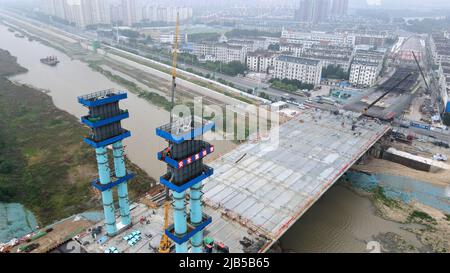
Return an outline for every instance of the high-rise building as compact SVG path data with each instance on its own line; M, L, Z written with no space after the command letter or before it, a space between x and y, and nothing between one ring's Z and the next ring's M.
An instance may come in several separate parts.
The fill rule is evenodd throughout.
M330 4L330 0L317 0L315 1L314 2L313 13L313 17L312 21L313 23L317 23L325 21L329 18Z
M42 0L41 5L41 11L46 14L54 16L63 19L80 27L96 24L107 24L111 23L111 13L108 0Z
M180 21L184 21L192 17L193 11L191 7L181 7L161 6L147 5L142 8L142 19L146 21L153 22L155 21L172 23L176 22L178 13Z
M132 26L134 24L138 23L137 8L136 4L136 0L122 0L123 23L124 24L128 26Z
M53 16L63 19L66 19L65 7L67 0L41 0L40 10L44 13Z
M349 0L333 0L331 15L334 17L338 17L347 15L349 3Z
M299 8L295 13L295 19L301 22L315 23L319 23L325 21L329 18L330 4L330 0L300 0L300 4Z
M300 0L300 4L299 8L295 11L295 20L302 22L309 22L311 21L312 11L311 13L312 7L312 0Z
M91 0L92 16L94 24L110 24L111 22L111 14L110 5L108 0Z

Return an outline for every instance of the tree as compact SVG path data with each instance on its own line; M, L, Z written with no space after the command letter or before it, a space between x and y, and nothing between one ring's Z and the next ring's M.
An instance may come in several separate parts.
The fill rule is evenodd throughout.
M275 37L279 38L281 36L281 32L276 32L260 31L256 29L251 30L247 29L234 29L224 34L228 37L235 38L255 37L263 36L270 37Z
M327 67L323 67L322 70L322 76L323 78L336 79L341 79L348 80L349 78L349 73L344 71L341 66L329 65Z
M264 99L270 100L270 96L264 92L262 92L259 94L259 98L260 97Z
M188 35L188 39L190 42L194 42L211 41L218 41L221 34L213 32L209 33L210 32L206 33L206 32L204 33L198 33L190 34Z
M275 51L279 51L280 49L280 44L278 43L274 44L270 44L268 48L270 50Z

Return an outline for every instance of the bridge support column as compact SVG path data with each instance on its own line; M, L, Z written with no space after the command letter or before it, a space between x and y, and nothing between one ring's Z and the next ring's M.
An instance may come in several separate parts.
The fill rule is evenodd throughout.
M174 231L176 236L180 237L184 236L187 232L186 206L186 202L185 198L186 196L186 192L177 193L179 192L173 192L173 206L174 210L173 214L174 220ZM187 253L187 242L181 244L176 244L176 253Z
M202 222L203 218L202 206L201 202L202 194L201 189L202 191L202 181L196 185L190 188L190 217L191 225L195 227L199 226ZM203 229L197 233L191 238L192 253L203 253Z
M127 185L126 183L120 183L117 188L119 200L119 205L121 220L122 225L127 226L131 224L130 212ZM122 141L120 141L113 144L113 150L115 170L115 174L118 179L125 177L127 173L126 170L124 155L124 151Z
M113 201L113 197L112 190L110 189L102 192L102 200L104 209L105 223L108 236L114 236L117 232L115 217L115 210ZM98 166L100 184L104 185L111 183L110 171L107 152L107 147L96 148L96 155Z

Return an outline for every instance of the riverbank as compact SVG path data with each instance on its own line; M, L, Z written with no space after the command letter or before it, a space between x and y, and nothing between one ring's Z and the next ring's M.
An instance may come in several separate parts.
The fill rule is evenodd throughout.
M40 225L47 225L58 219L62 219L80 212L101 207L100 195L90 187L90 183L97 175L94 153L87 145L82 142L82 138L88 134L88 129L82 126L75 117L55 107L50 96L42 92L24 85L13 84L7 77L27 71L18 65L15 58L5 51L0 50L0 114L3 118L0 122L0 201L8 203L20 203L33 212ZM137 178L130 183L130 195L132 199L148 191L155 181L139 168L127 160L128 168L137 174Z
M423 249L415 247L396 233L383 233L373 239L382 242L382 250L389 252L421 252L425 249L430 252L439 252L446 253L450 252L450 199L446 194L446 185L438 184L436 178L427 180L425 174L412 177L408 175L401 175L395 169L407 171L404 173L419 172L391 162L377 159L371 159L363 165L356 166L346 174L342 183L354 191L370 198L375 206L377 214L384 219L411 226L406 229L416 236L423 246ZM381 169L377 167L389 164L392 166ZM366 172L359 171L362 169L366 170Z

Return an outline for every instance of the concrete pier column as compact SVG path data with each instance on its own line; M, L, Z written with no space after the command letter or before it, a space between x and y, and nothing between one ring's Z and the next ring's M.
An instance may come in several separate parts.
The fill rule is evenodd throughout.
M119 201L119 206L121 218L121 223L126 226L131 225L131 219L128 192L126 183L120 183L117 188ZM125 177L127 175L125 163L124 152L122 141L120 141L113 144L113 151L115 170L115 174L118 179Z
M202 194L201 190L202 188L202 182L201 182L190 188L190 220L192 226L199 226L202 222L203 215L201 202ZM203 230L194 235L191 239L192 253L203 253Z
M175 235L180 237L186 234L187 232L186 206L185 199L186 193L184 192L181 193L173 192L173 206L174 210L173 214L174 222L174 227ZM187 242L180 244L176 244L176 253L187 253Z
M105 223L108 236L114 236L117 231L115 217L115 210L113 200L113 194L111 189L102 192L102 200L104 209ZM96 155L98 166L100 184L104 185L109 184L111 181L107 150L106 147L96 148Z

